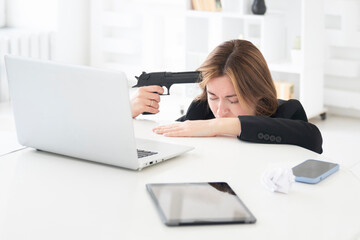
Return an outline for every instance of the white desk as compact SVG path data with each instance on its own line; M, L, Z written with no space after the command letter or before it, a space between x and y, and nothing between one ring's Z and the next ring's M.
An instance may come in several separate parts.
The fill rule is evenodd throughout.
M360 239L360 181L346 169L341 168L338 172L316 185L294 183L289 194L272 193L266 190L259 181L264 170L273 167L291 167L309 158L326 160L320 155L296 146L252 144L228 137L204 138L167 138L153 134L151 130L155 123L147 120L135 120L136 136L173 142L179 142L196 146L195 150L176 158L138 172L122 169L28 149L22 150L0 158L0 239L62 240L81 239L91 240L108 239L243 239ZM229 225L182 227L166 227L162 222L145 188L145 183L162 182L197 182L200 181L227 181L257 218L257 223L252 225Z
M17 139L14 120L10 104L9 102L0 102L0 157L10 152L18 150L23 148L23 146L19 145Z

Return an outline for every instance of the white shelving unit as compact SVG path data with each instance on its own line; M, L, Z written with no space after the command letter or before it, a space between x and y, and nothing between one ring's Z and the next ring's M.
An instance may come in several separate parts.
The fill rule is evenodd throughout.
M184 5L181 1L147 0L91 0L91 55L90 57L92 66L114 69L126 72L131 81L135 81L134 75L139 76L142 71L152 72L157 71L181 71L184 67L176 63L180 62L183 63L183 48L179 47L182 43L178 41L180 35L184 30L175 27L178 25L183 26L181 20L183 20ZM179 6L182 11L178 12Z
M323 98L323 34L324 26L323 1L299 0L289 1L279 0L276 9L268 8L266 14L261 16L250 14L250 0L226 0L222 12L208 12L192 10L191 0L187 0L186 9L186 39L185 43L186 55L186 70L193 70L200 66L210 52L219 44L229 39L245 39L251 41L261 50L269 65L274 80L293 82L295 91L294 96L301 101L309 118L319 115L324 113ZM301 42L297 44L299 49L293 50L295 40ZM296 54L296 58L291 57Z
M325 65L325 90L324 95L325 104L332 108L340 108L345 109L349 112L360 112L360 36L359 21L360 1L352 0L354 1L330 1L325 4L325 44L326 48Z
M186 68L196 68L215 47L226 40L239 38L248 40L254 43L263 53L266 58L275 61L284 58L284 54L283 47L285 43L284 38L284 29L280 27L282 24L283 14L279 13L270 14L265 16L259 16L247 14L237 14L229 12L211 12L188 10L186 14Z

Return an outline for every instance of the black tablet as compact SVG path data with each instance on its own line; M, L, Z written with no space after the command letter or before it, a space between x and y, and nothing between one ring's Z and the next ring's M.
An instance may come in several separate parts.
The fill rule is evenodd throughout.
M255 223L257 220L226 182L202 182L200 183L173 183L151 184L147 184L146 187L152 198L164 223L169 226L190 225L219 224L244 223Z

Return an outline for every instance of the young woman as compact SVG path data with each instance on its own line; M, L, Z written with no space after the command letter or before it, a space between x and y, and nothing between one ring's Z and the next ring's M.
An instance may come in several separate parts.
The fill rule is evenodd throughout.
M213 50L197 71L201 72L202 80L199 85L203 90L202 94L193 101L186 114L177 121L181 122L164 126L160 126L153 129L155 133L170 137L199 136L234 135L240 140L258 143L289 144L297 145L322 154L322 135L316 126L308 122L306 114L300 102L296 100L278 100L272 78L266 62L262 54L251 42L243 40L231 40L220 45ZM132 98L133 118L145 111L154 113L158 112L160 98L157 93L163 93L163 89L158 86L151 86L138 89L138 94Z

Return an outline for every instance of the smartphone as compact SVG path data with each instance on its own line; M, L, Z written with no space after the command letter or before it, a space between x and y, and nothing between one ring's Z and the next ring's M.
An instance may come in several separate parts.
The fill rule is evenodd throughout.
M295 176L295 181L300 182L314 184L319 182L335 172L339 169L339 164L311 159L309 159L292 168L293 172Z

